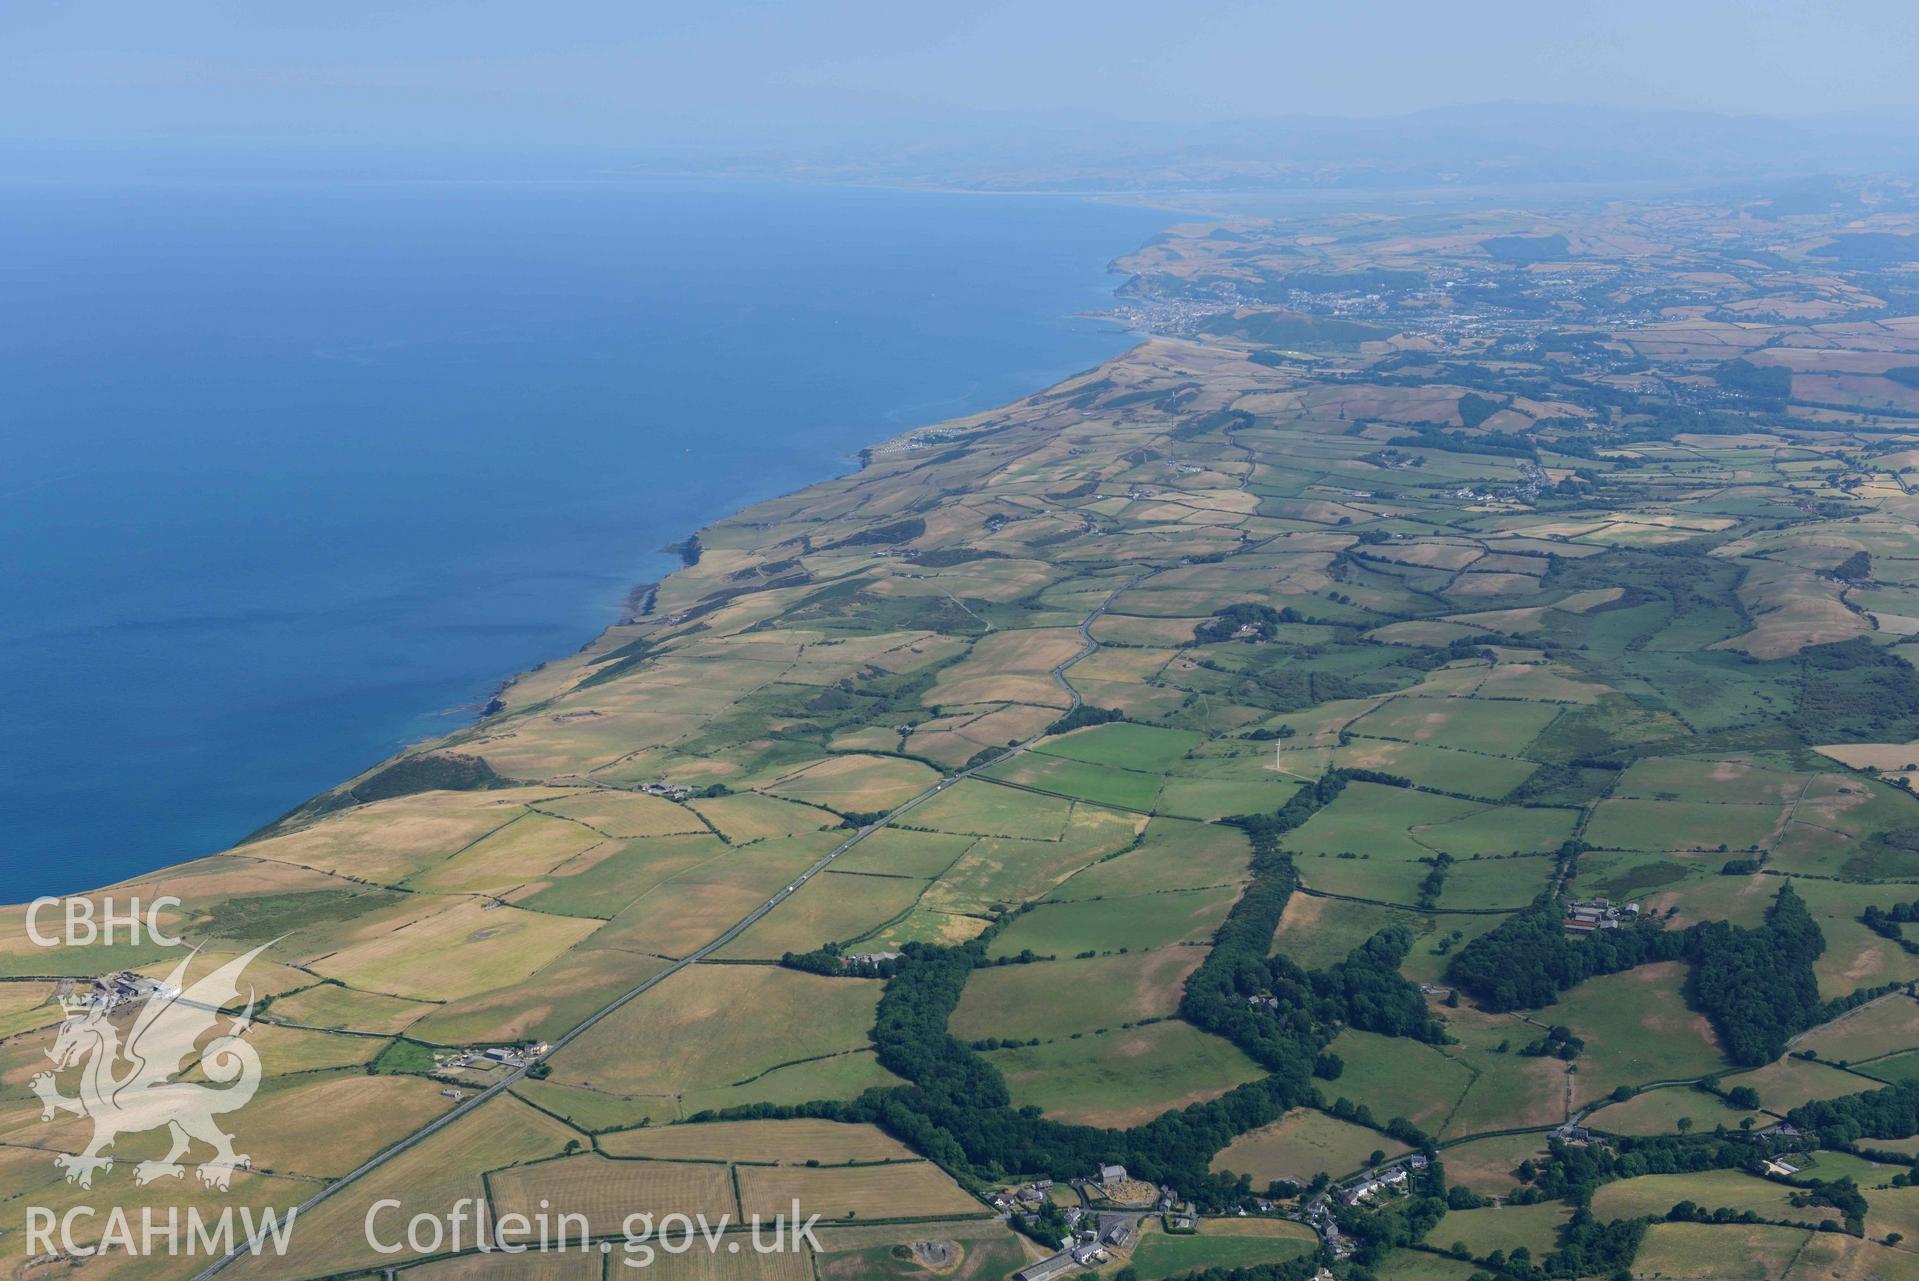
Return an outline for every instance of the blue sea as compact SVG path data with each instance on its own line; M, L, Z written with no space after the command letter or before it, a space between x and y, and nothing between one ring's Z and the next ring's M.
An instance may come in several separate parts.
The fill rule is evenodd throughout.
M627 589L671 570L660 548L737 507L852 468L857 449L902 429L1006 402L1125 349L1131 338L1080 313L1111 304L1109 262L1159 229L1163 213L1067 200L605 182L576 183L14 183L0 190L0 903L103 884L221 848L408 742L466 723L504 676L575 649L615 619Z

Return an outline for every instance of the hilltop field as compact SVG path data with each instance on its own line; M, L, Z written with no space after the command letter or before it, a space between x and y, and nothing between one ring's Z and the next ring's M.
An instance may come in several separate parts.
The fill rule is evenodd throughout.
M1910 187L1870 183L1826 208L1669 202L1179 224L1122 261L1124 309L1149 334L1128 354L1010 406L877 444L852 474L740 512L687 540L682 567L588 648L517 678L477 724L367 770L237 848L111 890L183 901L171 924L211 960L272 942L252 971L261 1093L231 1121L251 1164L224 1194L131 1172L166 1149L164 1132L125 1135L90 1190L63 1181L50 1156L86 1143L85 1120L42 1121L31 1083L60 1025L56 975L165 974L178 956L160 945L45 951L26 941L22 908L0 912L0 1200L9 1206L303 1204L289 1254L237 1261L235 1281L619 1275L598 1253L517 1262L440 1249L374 1254L360 1225L382 1196L425 1209L483 1197L495 1214L576 1208L603 1239L631 1212L745 1215L799 1204L829 1224L817 1257L687 1256L662 1267L746 1278L1003 1277L1057 1247L1039 1213L1021 1237L991 1198L1043 1178L1074 1208L1114 1208L1067 1185L1114 1163L1199 1215L1192 1237L1162 1219L1086 1271L1143 1278L1264 1265L1261 1281L1346 1277L1919 1277L1919 723L1919 201ZM193 1276L204 1260L33 1258L9 1209L0 1257L16 1277ZM347 1185L341 1176L451 1112L451 1121Z

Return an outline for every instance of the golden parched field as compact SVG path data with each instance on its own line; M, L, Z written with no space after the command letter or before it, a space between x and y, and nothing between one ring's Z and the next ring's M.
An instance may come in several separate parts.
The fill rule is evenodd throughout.
M585 1251L530 1253L510 1256L473 1254L411 1267L398 1274L410 1281L601 1281L603 1269L612 1276L632 1274L668 1281L808 1281L813 1276L810 1247L760 1255L744 1247L740 1252L712 1251L697 1242L693 1248L677 1254L657 1250L645 1268L624 1266L626 1258L641 1259L637 1251L629 1256L622 1244L609 1257L595 1247Z
M632 1156L674 1160L723 1160L790 1165L816 1161L824 1165L913 1159L912 1151L874 1126L803 1118L777 1121L745 1121L645 1127L602 1134L598 1140L599 1149L611 1156Z
M703 1086L743 1084L784 1064L861 1049L867 1045L880 988L877 983L826 978L770 966L698 965L679 972L626 1006L553 1058L552 1081L626 1092L677 1093Z
M517 1100L507 1097L494 1099L427 1138L296 1220L289 1251L281 1257L264 1254L240 1260L228 1270L241 1278L287 1281L411 1261L407 1253L389 1257L373 1250L366 1240L365 1220L377 1201L392 1199L404 1211L394 1220L403 1232L406 1219L415 1213L446 1214L458 1201L485 1196L482 1173L561 1154L568 1142L584 1142L583 1136Z
M464 898L436 901L437 911L407 921L381 935L318 958L313 969L353 987L398 997L447 1000L472 995L524 979L594 932L590 922L529 912Z
M819 1214L825 1219L904 1219L953 1215L990 1215L991 1209L964 1192L947 1174L929 1162L849 1167L737 1167L742 1214L768 1217L790 1213L797 1200L802 1217Z
M310 1072L277 1081L234 1119L231 1127L237 1148L252 1157L255 1168L277 1174L310 1178L338 1178L358 1166L362 1161L444 1113L453 1105L432 1082L410 1077L370 1076L357 1072Z
M601 1281L606 1261L596 1247L592 1249L543 1252L535 1251L514 1255L475 1253L410 1267L401 1274L409 1281Z
M593 1238L619 1233L629 1216L651 1214L655 1221L668 1214L706 1217L710 1222L739 1212L727 1166L715 1164L612 1159L592 1154L583 1154L497 1172L488 1178L490 1200L496 1214L520 1213L532 1220L544 1210L557 1224L560 1215L583 1215Z

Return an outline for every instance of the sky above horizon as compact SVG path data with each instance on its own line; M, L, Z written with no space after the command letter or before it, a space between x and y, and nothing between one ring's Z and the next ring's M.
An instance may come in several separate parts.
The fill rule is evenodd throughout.
M1914 110L1911 68L1919 59L1919 7L1906 0L1614 0L1606 5L1554 6L1531 0L1387 0L1345 5L1204 0L1179 6L1124 0L929 5L866 0L798 4L729 0L673 7L596 0L422 0L275 6L243 0L12 0L0 9L0 141L25 144L289 141L330 144L666 146L818 136L887 143L926 125L1007 129L1036 121L1072 128L1145 121L1178 124L1285 115L1380 116L1464 103L1520 100L1775 115Z

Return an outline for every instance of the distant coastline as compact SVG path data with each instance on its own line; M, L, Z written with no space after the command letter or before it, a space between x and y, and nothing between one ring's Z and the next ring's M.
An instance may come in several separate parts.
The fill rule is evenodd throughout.
M275 820L248 834L237 846L280 832L285 823L342 792L436 748L460 747L462 738L492 717L513 710L507 697L524 679L539 674L557 654L498 680L492 697L463 728L419 739L311 796ZM1094 372L1123 357L1147 337L1130 329L1124 331L1135 340L1090 368L1067 372L1052 383L1032 389L1000 406L988 407L971 415L923 423L891 434L859 449L855 467L808 480L781 494L767 496L755 502L798 497L821 484L844 475L854 475L872 465L872 456L883 451L933 447L919 438L956 423L1006 407L1019 399L1044 394L1059 385ZM636 584L628 590L622 614L577 648L576 653L588 653L604 646L615 633L652 621L653 606L661 590L676 575L699 564L703 545L702 535L755 505L748 504L716 515L682 539L662 546L661 553L677 556L681 563L663 578ZM1106 321L1111 318L1100 313L1084 313L1084 319ZM963 446L969 433L954 438L954 443ZM1109 274L1120 274L1116 268L1109 268Z
M447 728L447 709L487 710L539 664L640 613L671 560L654 549L746 505L839 473L861 449L928 423L908 407L939 401L939 420L1013 400L1128 347L1135 340L1095 313L1113 299L1108 263L1165 225L1166 214L1086 202L843 192L587 199L512 192L364 196L322 191L211 200L189 243L147 242L111 201L79 196L11 209L0 222L121 244L121 260L159 253L190 268L204 252L255 265L274 296L206 294L202 326L171 336L195 345L171 385L221 386L216 369L238 366L271 385L277 419L245 378L231 401L135 399L154 335L131 328L142 312L194 288L161 278L128 304L129 332L94 334L94 317L47 301L49 363L86 348L123 377L87 390L77 361L24 385L29 422L59 415L76 447L25 460L25 501L0 517L0 533L37 548L11 630L0 625L0 687L37 752L0 747L0 773L26 805L0 901L112 883L226 848L298 803ZM498 248L442 234L448 208L468 218L510 216L536 262L482 290L465 259ZM643 252L630 223L650 219L648 244L707 239L746 254L715 277L640 261L602 281L609 257ZM337 322L364 309L374 324L355 323L365 362L315 361ZM347 228L315 249L302 222L316 200ZM88 568L123 558L137 524L136 574L93 584ZM102 734L139 743L112 771L93 749ZM379 246L408 251L391 279L360 265ZM535 327L516 298L564 297ZM106 513L62 539L88 512L84 498ZM173 457L147 462L170 431Z

